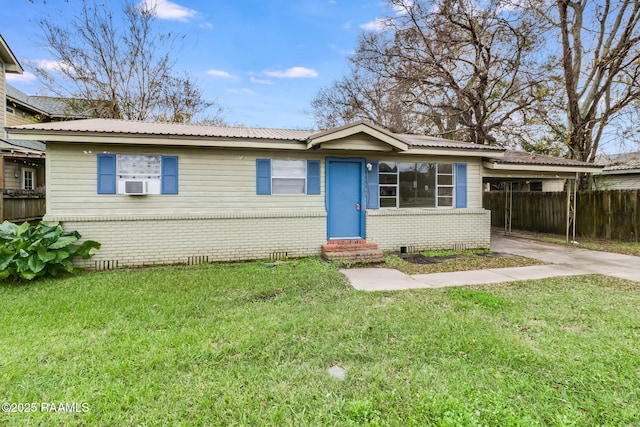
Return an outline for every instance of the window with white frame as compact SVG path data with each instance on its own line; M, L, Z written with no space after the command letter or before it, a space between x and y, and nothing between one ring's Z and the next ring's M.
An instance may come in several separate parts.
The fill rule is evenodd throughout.
M307 164L306 160L271 160L271 174L272 194L306 194Z
M22 189L29 190L34 190L36 185L36 170L32 168L22 168Z
M454 207L454 171L453 164L445 163L413 163L391 162L379 162L379 207L384 208L421 208Z

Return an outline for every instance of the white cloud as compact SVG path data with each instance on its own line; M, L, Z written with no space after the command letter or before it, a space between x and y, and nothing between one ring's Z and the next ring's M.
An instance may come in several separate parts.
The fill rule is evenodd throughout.
M43 59L39 59L41 60L36 60L34 61L37 67L50 71L58 71L63 68L65 67L64 64L58 61L49 60Z
M182 22L186 22L197 15L197 11L177 4L167 0L141 0L140 6L145 8L154 10L159 19L170 20L177 20Z
M22 74L6 74L6 79L8 82L15 83L22 83L27 84L32 83L36 80L36 76L32 73L26 71Z
M211 69L211 70L206 71L206 74L216 77L229 78L233 78L234 76L228 72L220 70Z
M275 83L271 81L264 79L259 79L252 76L251 75L250 80L253 83L267 85L271 85Z
M347 30L349 30L350 29L352 25L351 21L347 21L349 22L346 22L341 25L342 29Z
M205 22L201 24L200 23L199 27L205 29L213 29L213 24L209 22Z
M238 89L227 89L227 90L229 93L238 94L255 95L256 93L252 90L248 88L240 88Z
M283 78L313 78L318 76L318 72L312 69L304 67L293 67L283 71L264 71L263 73L268 76L272 77Z
M376 18L375 20L364 24L360 24L360 28L367 31L371 31L382 32L390 28L392 24L392 20L388 18Z

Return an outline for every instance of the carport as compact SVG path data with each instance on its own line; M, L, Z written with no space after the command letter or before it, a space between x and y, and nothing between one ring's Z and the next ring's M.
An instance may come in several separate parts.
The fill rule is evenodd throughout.
M556 181L560 183L560 187L554 191L566 191L566 241L575 240L577 213L576 209L577 189L577 183L581 174L601 173L603 166L574 160L531 153L507 150L502 158L485 158L483 162L483 183L491 188L498 188L504 191L505 201L505 207L504 230L506 235L511 234L513 214L513 192L515 187L522 189L522 183L528 183L532 180L546 182ZM542 188L536 189L542 192Z

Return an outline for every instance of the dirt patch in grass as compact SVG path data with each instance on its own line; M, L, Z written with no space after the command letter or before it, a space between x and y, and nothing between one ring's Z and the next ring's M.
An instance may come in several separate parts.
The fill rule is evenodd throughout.
M477 251L465 251L456 254L461 256L445 260L441 262L433 264L415 264L403 259L396 254L388 254L385 258L385 262L377 265L380 267L396 269L407 274L424 274L474 270L498 268L520 267L545 264L545 262L530 258L518 256L494 257L485 256L490 252L484 250ZM433 255L433 252L423 252L422 254L428 257L439 256L444 255Z

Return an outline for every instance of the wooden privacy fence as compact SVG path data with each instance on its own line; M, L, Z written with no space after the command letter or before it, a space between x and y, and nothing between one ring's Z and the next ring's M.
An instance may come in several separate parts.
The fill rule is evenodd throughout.
M625 241L640 241L640 190L604 190L600 191L579 191L577 195L576 212L576 235L585 237L604 238ZM567 196L566 192L512 192L512 214L511 223L513 229L560 234L566 234L566 222ZM505 223L505 213L506 197L503 191L484 192L483 199L483 207L491 211L491 226L503 227Z
M46 200L43 192L31 190L5 190L4 189L0 203L0 222L6 220L13 222L19 222L36 220L40 219L44 216L46 207Z

